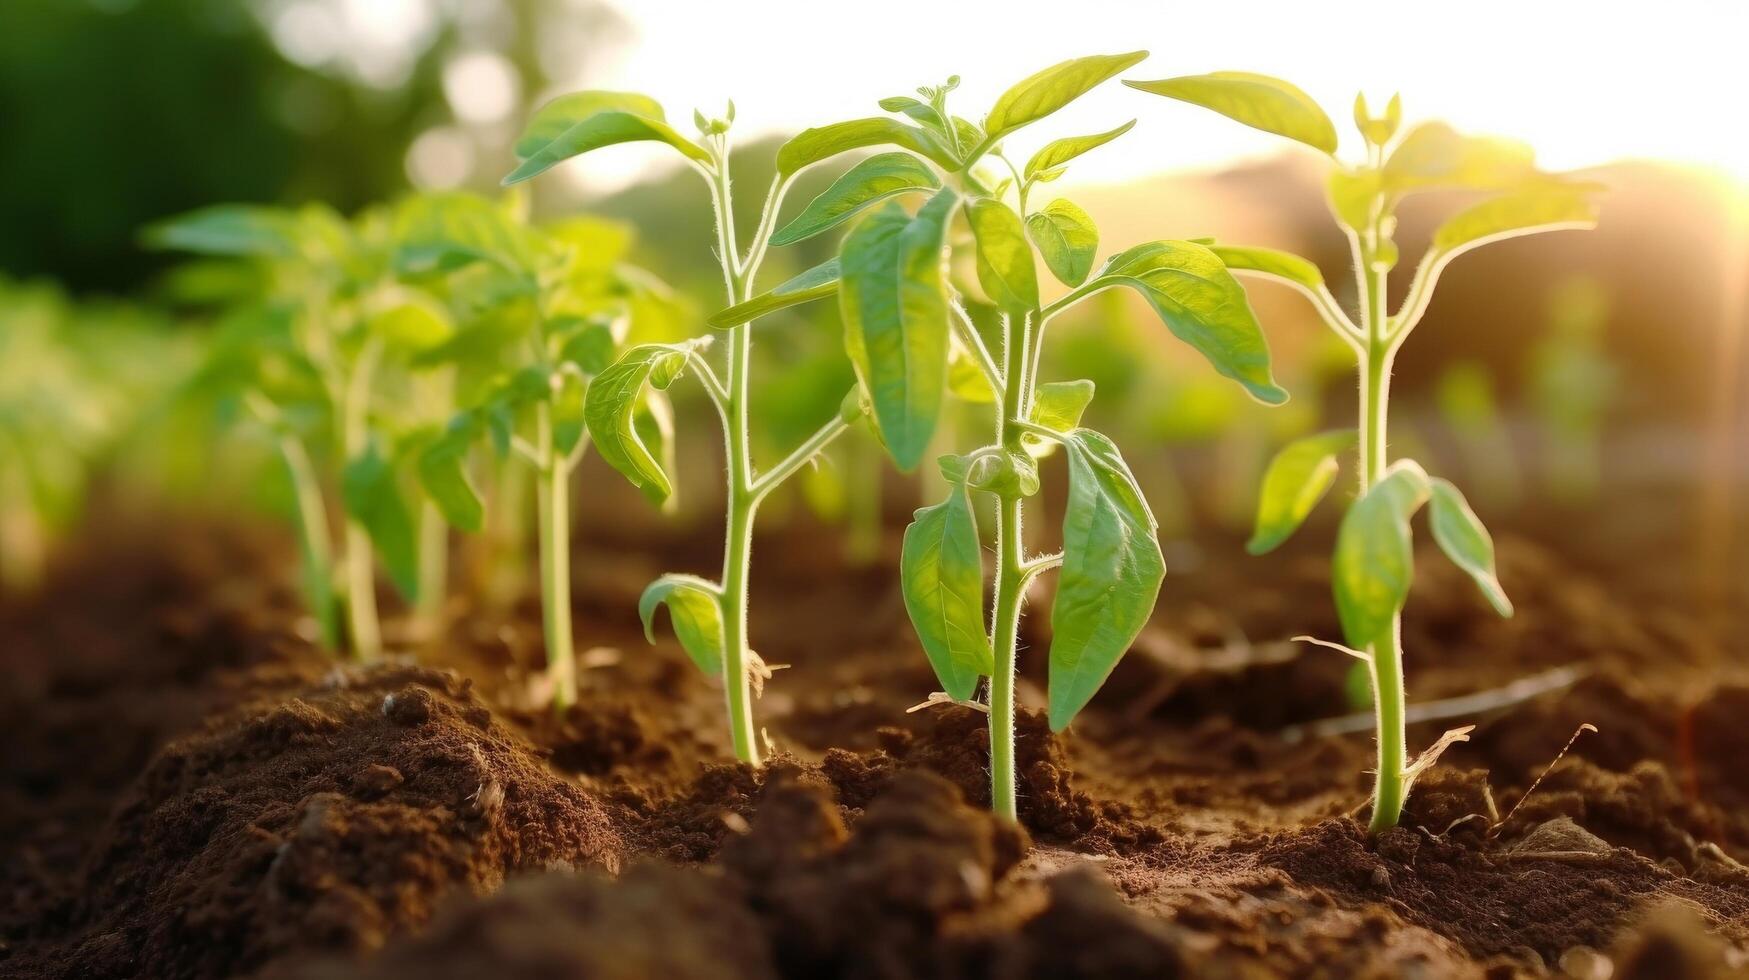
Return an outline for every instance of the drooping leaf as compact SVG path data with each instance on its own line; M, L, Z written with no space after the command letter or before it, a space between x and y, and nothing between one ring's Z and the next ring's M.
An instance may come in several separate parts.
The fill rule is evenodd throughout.
M1436 542L1449 559L1474 580L1486 599L1502 617L1513 616L1513 606L1499 582L1495 567L1495 550L1491 536L1457 488L1444 479L1435 478L1430 481L1430 525Z
M1091 218L1083 209L1064 199L1055 199L1028 217L1026 225L1029 236L1049 269L1058 280L1069 286L1079 286L1087 279L1098 247L1098 232Z
M561 95L544 104L531 115L522 133L513 146L513 152L520 161L536 155L573 127L598 113L609 111L625 112L659 122L665 122L665 113L657 101L642 94L599 90L585 90Z
M936 427L946 386L949 332L943 261L947 222L959 200L951 190L942 189L912 218L891 201L863 220L845 237L840 254L843 278L839 289L847 352L871 403L875 420L887 448L901 469L910 470L921 460Z
M624 111L608 110L588 116L557 135L545 144L522 159L521 164L502 180L506 186L530 179L569 159L603 147L629 142L652 141L667 144L695 162L710 163L711 157L708 151L682 136L660 120Z
M1147 51L1135 51L1121 54L1087 56L1062 62L1040 71L1013 85L999 97L984 121L985 140L994 142L1022 127L1050 115L1100 84L1145 59Z
M1108 438L1092 430L1079 429L1066 436L1070 489L1063 525L1063 562L1052 612L1052 639L1049 656L1048 715L1052 730L1061 731L1094 696L1150 617L1166 570L1155 532L1155 521L1130 470Z
M1413 575L1413 554L1410 519L1428 498L1430 490L1426 473L1412 461L1404 460L1392 465L1383 477L1350 506L1340 526L1332 566L1332 587L1347 644L1362 651L1382 639L1405 603Z
M348 514L362 525L391 580L404 597L416 598L418 583L418 550L411 512L401 492L395 469L387 457L373 441L365 451L349 460L342 473L342 501Z
M974 513L965 484L955 482L944 502L917 510L904 535L901 559L901 584L906 609L945 692L963 701L973 696L979 678L993 672L993 659L983 611L982 552Z
M1321 272L1314 263L1295 254L1268 248L1212 244L1208 247L1218 256L1229 269L1242 270L1283 281L1311 292L1323 288L1324 281Z
M1248 553L1259 555L1272 551L1295 532L1334 482L1339 470L1339 455L1352 449L1358 439L1353 429L1343 429L1308 436L1287 444L1271 461L1263 478L1254 533L1246 546Z
M661 503L672 493L672 482L640 434L636 424L638 409L646 387L665 390L685 370L690 344L644 344L629 349L589 384L584 407L584 418L591 440L602 457L654 502Z
M148 227L143 236L147 244L154 248L184 251L207 255L289 258L298 254L296 218L284 209L257 205L223 204L206 207L164 220Z
M1084 413L1095 394L1095 384L1092 380L1081 379L1071 381L1042 383L1036 387L1030 421L1057 432L1067 434L1078 428ZM1035 458L1042 458L1054 452L1057 445L1055 441L1027 433L1022 439L1023 445Z
M1333 155L1339 143L1335 127L1323 109L1301 89L1283 80L1260 74L1238 71L1219 71L1202 75L1184 76L1154 81L1124 81L1129 87L1208 108L1248 126L1291 139Z
M834 257L747 301L725 309L709 317L707 321L710 326L720 329L731 328L788 307L828 297L837 293L841 276L841 266L839 257Z
M1492 242L1525 235L1564 229L1588 229L1596 226L1598 208L1583 192L1557 184L1511 193L1478 203L1447 220L1435 233L1432 246L1443 254L1452 255Z
M1099 134L1062 138L1051 141L1034 153L1023 169L1023 177L1034 178L1041 173L1058 169L1077 157L1101 146L1123 135L1133 128L1137 121L1133 119L1115 128Z
M715 583L692 575L668 574L652 582L641 595L638 607L648 642L654 643L654 616L658 607L664 605L668 608L674 633L688 656L702 672L711 677L721 676L723 669L723 652L725 643L721 618L720 587Z
M1038 288L1032 253L1019 217L1005 204L993 198L979 198L967 202L965 212L976 241L976 265L979 281L986 294L998 308L1017 314L1025 314L1037 309L1039 302Z
M1216 254L1206 246L1183 241L1162 241L1136 246L1112 257L1082 291L1088 291L1108 285L1126 285L1141 292L1171 332L1203 355L1218 372L1239 382L1255 399L1270 405L1285 403L1288 394L1273 381L1267 344L1243 289Z
M452 420L445 431L420 455L417 467L421 485L440 512L451 525L468 532L480 532L484 523L484 508L479 496L467 479L465 467L472 446L482 433L483 424L474 412L464 412Z
M867 158L849 170L809 204L803 212L776 232L771 239L771 245L783 246L804 240L831 228L869 207L898 194L917 191L932 191L940 186L940 181L933 170L911 153L889 152Z
M956 168L956 161L932 134L925 130L887 117L867 117L804 130L789 140L778 150L776 164L780 175L791 176L811 165L848 151L875 146L891 145L912 151L948 169Z

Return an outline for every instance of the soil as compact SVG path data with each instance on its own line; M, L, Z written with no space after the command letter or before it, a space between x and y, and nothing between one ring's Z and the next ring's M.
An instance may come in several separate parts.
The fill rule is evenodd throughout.
M758 771L729 761L718 691L669 640L648 647L634 611L637 591L662 568L708 569L713 556L686 532L656 538L635 522L581 529L575 608L586 670L580 704L560 716L542 706L538 608L453 605L445 641L373 666L339 663L314 649L293 595L285 542L258 529L169 517L161 528L102 528L33 600L0 603L0 736L0 976L24 978L751 977L1706 977L1749 975L1749 685L1736 622L1703 615L1633 554L1615 572L1540 544L1542 519L1500 539L1501 574L1519 615L1496 619L1457 572L1429 554L1420 564L1405 633L1413 705L1485 692L1484 701L1410 728L1423 748L1450 727L1477 725L1416 782L1403 826L1370 840L1362 827L1372 746L1364 720L1329 723L1352 711L1347 658L1285 637L1337 634L1318 533L1268 563L1243 559L1235 540L1183 542L1157 616L1099 698L1068 733L1051 735L1040 714L1045 622L1027 620L1018 747L1022 828L989 817L984 715L956 705L909 709L935 689L886 566L849 567L803 519L760 540L752 642L776 672L757 707L773 757Z

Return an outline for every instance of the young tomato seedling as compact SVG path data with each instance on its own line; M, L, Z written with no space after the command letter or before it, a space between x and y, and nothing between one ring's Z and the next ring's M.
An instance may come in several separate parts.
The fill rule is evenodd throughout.
M1471 576L1500 615L1511 615L1512 606L1496 580L1492 540L1459 491L1447 481L1431 477L1411 458L1391 462L1386 448L1391 366L1400 346L1423 317L1441 273L1453 259L1482 245L1536 233L1595 226L1594 186L1538 171L1528 148L1509 141L1460 135L1444 123L1423 123L1399 137L1400 101L1393 95L1383 116L1371 116L1363 96L1355 102L1354 119L1366 148L1363 162L1334 170L1329 181L1329 206L1351 244L1359 322L1342 310L1313 263L1296 255L1262 248L1211 246L1231 268L1293 287L1310 299L1323 320L1355 353L1359 377L1359 494L1341 521L1333 562L1333 591L1347 645L1369 665L1377 718L1378 765L1371 820L1373 833L1394 826L1421 762L1411 764L1407 757L1400 618L1412 577L1411 517L1424 505L1430 506L1433 537L1447 556ZM1278 79L1243 72L1221 72L1153 81L1125 81L1130 87L1212 109L1246 125L1292 139L1334 156L1338 134L1328 115L1302 90ZM1272 550L1293 533L1335 480L1338 455L1356 444L1357 432L1342 430L1302 439L1282 449L1265 474L1252 553ZM1438 227L1399 306L1391 313L1385 284L1399 254L1394 236L1397 206L1410 194L1443 189L1490 194Z
M1049 724L1060 731L1093 696L1150 616L1165 570L1151 513L1131 472L1109 438L1078 423L1094 392L1089 380L1039 383L1040 354L1049 321L1092 296L1120 285L1138 291L1172 332L1261 401L1274 404L1287 398L1271 377L1267 347L1242 290L1213 251L1195 242L1158 241L1128 248L1095 268L1099 234L1085 210L1061 198L1033 208L1032 191L1061 175L1071 160L1124 134L1130 122L1102 133L1051 140L1018 167L1003 154L1002 142L1142 60L1144 52L1078 58L1047 68L1007 89L978 124L950 113L946 103L958 80L879 103L912 122L876 116L805 131L779 151L780 170L858 146L897 146L856 164L773 236L777 245L800 241L863 213L843 238L836 258L714 318L718 324L738 323L812 298L838 297L847 348L878 432L898 466L918 466L935 434L945 393L964 384L958 366L969 361L994 405L993 443L938 462L949 491L944 502L919 510L905 534L901 566L904 603L947 696L968 702L987 678L993 809L1008 820L1017 819L1014 748L1015 672L1022 604L1030 582L1048 568L1062 569L1051 621ZM1024 501L1039 491L1038 459L1060 447L1067 460L1069 489L1061 554L1028 556L1023 535ZM992 602L986 619L983 558L972 493L996 498L997 544ZM947 273L951 222L969 226L978 290L964 296ZM1000 326L1000 360L990 351L967 306L993 307ZM1036 274L1035 253L1068 291L1047 301ZM998 161L1009 176L993 183L985 161Z

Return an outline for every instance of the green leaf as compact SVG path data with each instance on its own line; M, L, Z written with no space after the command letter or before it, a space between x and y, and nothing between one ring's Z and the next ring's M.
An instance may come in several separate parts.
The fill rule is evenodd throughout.
M900 96L880 100L878 104L883 111L901 113L937 132L946 133L946 123L932 105L908 96Z
M207 255L291 258L299 252L295 217L284 209L264 206L222 204L203 208L164 220L148 227L143 236L149 246L160 249L184 251Z
M1229 269L1243 270L1278 279L1314 292L1322 288L1324 283L1321 272L1314 263L1295 254L1268 248L1211 244L1209 247Z
M342 501L348 514L364 527L390 578L404 596L415 599L418 586L418 551L410 508L402 495L393 465L373 441L364 452L352 458L344 468L341 481Z
M1384 164L1380 175L1385 189L1399 193L1441 188L1488 190L1512 187L1536 176L1533 151L1524 143L1493 137L1480 137L1461 134L1445 123L1432 122L1419 125L1403 137Z
M1201 353L1218 372L1239 382L1256 399L1271 406L1287 401L1287 393L1275 384L1271 371L1268 347L1242 286L1236 281L1218 256L1206 246L1183 241L1162 241L1136 246L1109 259L1092 282L1077 292L1082 294L1109 285L1128 285L1142 294L1172 333Z
M560 349L559 360L563 363L575 364L585 375L593 376L602 373L612 362L619 342L613 323L597 319L591 319L577 325L564 336Z
M1451 255L1509 238L1556 230L1594 228L1597 220L1597 207L1582 191L1556 184L1508 194L1481 202L1455 215L1438 228L1433 239L1433 247L1440 252Z
M1353 170L1338 168L1331 173L1328 182L1328 200L1332 213L1346 226L1357 231L1366 229L1371 220L1373 209L1382 188L1380 174L1375 170Z
M956 169L957 163L936 138L925 130L887 117L867 117L804 130L783 144L778 151L776 161L780 176L791 176L812 165L847 151L874 146L891 145L917 153L948 169Z
M1015 453L1003 447L987 447L966 458L963 480L969 488L992 493L1002 497L1029 497L1037 494L1041 486L1037 463L1031 455Z
M1095 384L1092 380L1081 379L1072 381L1044 383L1037 386L1030 421L1060 433L1069 433L1079 427L1083 415L1095 394ZM1056 441L1030 434L1022 436L1023 445L1032 456L1042 458L1055 451L1057 445Z
M1263 478L1254 533L1246 546L1248 553L1259 555L1272 551L1295 532L1334 482L1339 470L1338 455L1352 449L1358 439L1353 429L1343 429L1308 436L1287 444L1271 461Z
M996 400L996 396L988 378L974 355L958 341L957 337L951 342L949 363L948 386L952 394L960 400L980 404L991 404Z
M1457 488L1444 479L1435 478L1430 481L1430 525L1436 542L1449 559L1474 580L1486 599L1502 617L1513 616L1513 605L1498 581L1495 566L1495 549L1491 537Z
M420 482L427 495L451 525L469 532L479 532L484 526L484 509L480 498L467 479L465 467L472 445L481 436L483 425L476 413L464 412L454 417L443 434L420 455L417 468Z
M926 451L937 424L946 387L949 346L949 324L943 256L948 221L959 200L951 190L942 189L912 218L891 201L860 222L843 241L840 254L843 278L839 291L847 353L871 402L875 422L892 457L903 471L913 469Z
M1019 217L1006 204L991 198L979 198L967 202L965 212L976 241L976 265L979 281L986 294L998 308L1017 314L1030 313L1038 308L1039 294L1032 253Z
M1042 70L1015 84L1000 96L984 120L985 140L992 143L1020 128L1052 114L1103 82L1147 58L1146 50L1119 54L1090 56L1068 60Z
M430 350L450 339L454 332L451 322L435 304L417 299L408 300L374 313L366 321L366 330L373 336L380 337L391 348L402 351L417 352Z
M396 271L405 276L450 272L478 262L490 262L521 277L531 277L551 252L540 232L515 218L504 205L471 193L422 194L408 199L395 209L392 233L396 247L393 259Z
M1220 71L1201 75L1186 76L1146 82L1126 80L1124 84L1138 90L1179 100L1212 110L1253 128L1289 138L1330 154L1335 154L1338 143L1335 127L1323 109L1304 91L1288 82L1265 75L1238 71Z
M984 619L982 550L974 513L965 484L956 483L943 503L917 510L904 535L901 559L901 586L906 609L945 692L962 701L973 696L979 678L993 672L993 657Z
M1067 436L1069 487L1063 530L1063 562L1052 614L1052 639L1049 657L1048 714L1052 730L1061 731L1094 696L1149 619L1167 569L1155 535L1156 524L1133 476L1110 439L1092 430L1078 429Z
M561 162L597 149L626 142L652 141L665 143L696 162L709 163L712 157L706 150L682 136L660 120L628 112L608 110L596 113L579 121L522 159L522 163L503 179L503 184L507 186L527 180L544 172Z
M666 500L673 491L672 482L638 431L637 414L646 386L665 390L685 369L691 344L646 344L632 347L588 385L583 417L594 445L603 458L656 504Z
M1085 281L1091 269L1098 245L1098 232L1090 216L1078 206L1064 199L1055 199L1027 218L1027 231L1045 263L1058 280L1069 286L1079 286Z
M1031 157L1023 169L1023 177L1034 178L1043 172L1057 170L1075 158L1111 141L1126 133L1136 124L1133 119L1115 128L1099 134L1061 138L1046 144Z
M576 448L586 431L584 415L587 386L573 374L564 373L557 375L559 387L551 394L550 410L554 451L563 456L568 455Z
M724 641L720 601L721 589L716 583L692 575L668 574L652 582L641 595L638 608L648 642L654 643L654 616L658 607L665 604L668 608L674 632L682 647L698 668L708 676L717 677L722 674Z
M714 328L728 329L789 307L832 296L838 292L841 275L841 265L839 257L834 257L747 301L725 309L709 317L706 322Z
M770 244L783 246L804 240L831 228L869 207L898 194L939 188L940 181L933 170L911 153L889 152L867 158L849 170L806 207L803 212L773 235Z
M1410 519L1429 497L1429 482L1424 470L1409 459L1393 464L1383 477L1349 507L1339 529L1332 567L1332 587L1347 645L1362 651L1380 640L1403 608L1413 576L1413 555Z
M525 160L537 154L578 124L601 112L614 111L627 113L659 122L665 121L665 113L657 101L642 94L596 90L588 90L561 95L547 102L531 115L521 135L514 144L513 151L519 160Z

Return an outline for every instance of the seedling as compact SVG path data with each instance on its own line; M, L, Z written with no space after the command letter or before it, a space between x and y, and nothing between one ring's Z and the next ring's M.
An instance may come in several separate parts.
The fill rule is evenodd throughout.
M472 533L484 529L486 508L467 477L476 444L490 443L501 460L516 453L535 473L540 583L548 683L554 709L564 711L577 701L577 680L571 612L570 533L571 476L590 444L584 421L586 391L616 382L605 373L629 327L639 295L655 281L646 273L619 264L625 238L588 221L539 230L519 220L514 202L502 205L460 194L432 201L404 235L400 263L411 272L435 276L462 326L451 343L431 356L486 368L464 410L422 451L417 468L428 495L449 522ZM628 400L628 424L661 451L668 434L666 402L655 396Z
M1394 95L1382 116L1372 116L1363 97L1356 99L1353 116L1366 150L1363 162L1335 169L1329 180L1329 206L1352 246L1358 321L1342 309L1313 263L1296 255L1264 248L1212 246L1228 267L1293 287L1310 299L1325 323L1354 350L1360 379L1359 428L1320 434L1291 443L1275 457L1264 478L1251 552L1260 555L1278 546L1294 532L1337 478L1337 457L1359 443L1358 495L1341 522L1333 562L1333 592L1348 647L1369 666L1377 724L1378 764L1370 825L1375 833L1396 825L1412 779L1426 760L1412 766L1407 758L1400 618L1412 576L1411 517L1424 505L1430 506L1433 536L1446 555L1473 579L1500 615L1511 615L1512 606L1496 579L1492 539L1458 490L1446 480L1432 478L1412 459L1389 460L1387 434L1391 369L1396 353L1425 314L1442 271L1457 257L1483 245L1537 233L1595 226L1594 187L1536 170L1530 148L1504 140L1464 136L1442 123L1424 123L1399 136L1400 102ZM1299 88L1278 79L1242 72L1217 73L1127 84L1134 88L1212 109L1244 124L1298 141L1335 157L1338 134L1328 115ZM1436 231L1396 312L1389 312L1387 277L1400 254L1394 238L1397 206L1409 195L1443 189L1486 193L1487 197L1450 218Z
M898 146L857 163L772 237L780 246L818 234L857 216L834 259L712 319L731 326L797 303L836 295L844 323L846 346L878 433L901 469L914 469L928 450L948 391L982 392L993 408L993 443L939 460L947 499L918 511L905 535L901 570L905 605L948 699L968 703L987 677L993 809L1008 820L1017 819L1014 754L1015 676L1021 610L1028 587L1040 572L1060 567L1050 655L1049 720L1060 731L1095 694L1151 613L1165 571L1152 513L1112 440L1078 424L1095 391L1090 380L1038 383L1041 348L1050 320L1105 290L1124 286L1139 292L1169 329L1261 401L1279 404L1287 395L1272 380L1266 344L1241 287L1211 250L1193 242L1159 241L1131 247L1096 267L1098 231L1084 210L1064 198L1033 207L1032 192L1060 176L1073 159L1123 135L1130 122L1099 134L1054 139L1017 167L1001 150L1004 141L1143 59L1145 51L1074 59L1043 70L1005 91L979 124L951 114L947 105L958 78L879 105L911 121L878 116L807 130L779 150L779 169L787 174L850 148ZM1060 447L1067 460L1069 493L1060 554L1028 555L1023 535L1024 500L1039 491L1038 460ZM990 618L986 621L983 560L973 492L996 498L998 544ZM963 291L947 273L951 224L959 219L969 227L978 289ZM994 307L1000 331L999 364L967 306ZM1068 291L1047 301L1036 273L1035 254ZM997 182L980 164L998 162L1009 176ZM919 202L911 212L898 199Z

